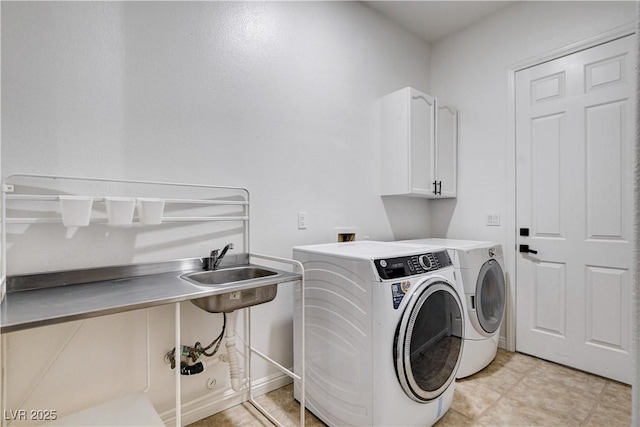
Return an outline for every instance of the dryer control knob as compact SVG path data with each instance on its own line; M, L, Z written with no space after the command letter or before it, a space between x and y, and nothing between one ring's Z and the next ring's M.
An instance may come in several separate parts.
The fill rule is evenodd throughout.
M420 264L424 270L429 271L432 267L432 262L428 256L426 255L421 255L418 259Z

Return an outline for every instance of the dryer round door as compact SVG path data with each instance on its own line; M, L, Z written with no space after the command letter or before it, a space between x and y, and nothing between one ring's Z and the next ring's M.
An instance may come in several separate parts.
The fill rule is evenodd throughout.
M495 260L490 260L485 262L479 272L476 284L476 310L478 322L483 330L488 334L494 334L499 328L503 318L506 300L506 286L503 271L499 263Z
M411 296L397 327L394 342L394 362L398 379L407 396L418 402L427 402L440 396L449 386L454 379L461 358L464 333L464 314L459 296L452 284L445 280L432 278L416 286L416 290Z

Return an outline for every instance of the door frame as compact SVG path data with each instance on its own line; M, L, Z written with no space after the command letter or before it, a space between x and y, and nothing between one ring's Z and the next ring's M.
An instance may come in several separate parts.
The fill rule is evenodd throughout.
M624 37L635 34L637 30L636 23L630 23L593 37L561 48L514 63L507 70L507 92L508 96L507 127L507 212L506 219L507 241L504 253L507 279L507 303L505 316L506 330L506 339L505 346L508 351L516 351L516 312L517 250L516 193L516 121L515 76L516 72L612 41ZM633 331L634 335L640 331ZM640 293L640 288L635 290Z

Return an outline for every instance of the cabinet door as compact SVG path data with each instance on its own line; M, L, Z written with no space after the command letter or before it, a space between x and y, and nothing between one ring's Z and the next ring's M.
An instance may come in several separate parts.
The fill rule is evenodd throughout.
M410 103L410 162L409 166L410 170L410 193L416 195L432 195L434 191L435 170L433 166L435 157L435 150L434 146L435 136L435 117L436 105L435 98L429 96L416 90L412 89Z
M437 111L437 123L436 154L436 179L438 187L438 197L456 197L457 187L457 110L451 106L445 105L439 105Z

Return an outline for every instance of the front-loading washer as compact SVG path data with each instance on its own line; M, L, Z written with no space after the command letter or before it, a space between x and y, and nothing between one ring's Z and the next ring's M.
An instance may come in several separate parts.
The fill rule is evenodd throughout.
M433 238L403 241L403 243L416 244L423 244L429 247L436 245L449 249L454 264L457 280L462 283L465 294L466 321L464 351L456 378L463 378L474 374L483 369L493 361L497 351L500 329L504 315L506 303L506 284L502 246L493 242Z
M456 374L461 358L465 323L462 302L455 287L453 265L447 251L442 248L369 241L351 242L294 247L292 256L303 264L305 277L305 398L307 408L329 426L430 426L446 413L452 402ZM302 333L294 321L294 365L299 366L299 351ZM297 292L296 305L303 303ZM296 383L295 394L299 399L299 389Z

